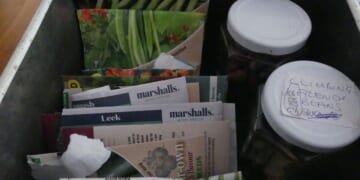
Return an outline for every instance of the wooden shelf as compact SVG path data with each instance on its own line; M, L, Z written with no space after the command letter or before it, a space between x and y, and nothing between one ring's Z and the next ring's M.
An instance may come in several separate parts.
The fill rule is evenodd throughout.
M22 36L30 22L39 5L42 0L0 0L0 74L7 64L17 45Z

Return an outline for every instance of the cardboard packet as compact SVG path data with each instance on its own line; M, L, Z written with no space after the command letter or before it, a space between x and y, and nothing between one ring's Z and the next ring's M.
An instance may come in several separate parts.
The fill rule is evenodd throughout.
M189 98L189 102L200 102L200 90L199 83L187 83L187 87Z
M100 92L100 93L108 91L111 91L111 89L109 85L106 85L106 86L90 89L82 91L77 93L71 94L71 97L74 97L78 99L84 98L91 97L92 94L95 94Z
M61 118L61 113L59 112L56 112L52 113L46 113L42 114L42 123L44 134L45 141L47 149L47 152L54 152L56 151L56 147L57 137L59 131Z
M70 108L72 107L72 103L71 96L74 94L82 92L82 89L80 88L67 88L69 89L64 89L63 92L62 96L63 98L63 108Z
M144 68L148 69L152 67L154 63L154 59L162 52L166 52L176 57L196 66L200 65L201 61L205 14L198 12L160 11L149 11L118 9L82 9L77 11L82 40L84 47L84 65L86 69L92 69L112 67L117 67L130 69L133 68Z
M55 153L35 155L27 155L28 163L33 171L33 176L37 179L57 179L60 177L76 177L80 178L87 177L130 177L134 176L157 177L166 177L188 179L193 179L205 177L207 164L205 160L206 153L204 136L197 136L195 137L171 139L162 141L128 145L124 145L109 147L102 152L108 158L101 162L95 159L100 156L97 151L99 145L91 144L85 146L95 146L89 150L85 156L81 156L72 157L81 152L74 146L83 144L88 142L79 142L71 145L75 147L71 150L67 150L61 157ZM92 168L95 163L97 168Z
M192 108L199 109L206 107L214 116L199 116L195 118L190 116L186 118L181 117L169 118L170 114L166 115L165 112L170 112L171 108L163 113L153 105L138 105L133 107L125 106L110 108L106 107L100 108L94 108L96 111L90 109L84 108L82 113L80 109L76 110L64 110L67 112L63 115L67 115L70 117L63 117L63 126L71 126L64 129L59 142L59 147L64 148L68 143L70 134L77 133L90 136L87 137L93 137L93 132L92 128L79 128L73 126L87 126L96 125L135 124L151 124L155 123L159 124L164 123L173 123L191 121L191 122L198 121L204 122L211 121L221 121L225 120L229 123L230 131L230 167L233 167L233 171L237 169L237 142L236 121L235 104L231 103L222 103L222 115L218 107L217 103L193 103L185 104L182 105L173 104L175 105L158 105L159 107L172 107L177 111L182 110L177 107L184 107L183 111L191 111ZM133 111L135 107L139 108L142 111L154 111L157 113L145 113L143 117L144 121L140 118L132 119L128 119L128 121L116 121L116 111L122 112ZM102 121L101 114L111 114L112 111L115 121ZM91 113L99 115L95 118L95 122L89 121L88 117L92 117ZM141 116L141 113L135 111L135 114ZM204 113L202 114L206 115L209 113ZM224 118L220 119L221 115ZM117 110L113 108L120 108ZM167 118L167 120L162 120ZM215 118L219 117L219 119Z
M110 146L130 144L134 144L160 141L168 139L177 138L199 136L204 135L207 152L206 158L208 175L220 174L236 170L236 164L234 164L229 160L234 149L230 146L231 140L230 136L231 130L227 121L213 121L211 122L193 122L173 123L163 124L141 125L124 125L102 126L76 127L65 127L61 129L62 136L67 137L74 133L80 134L92 138L101 139L105 146Z
M86 89L104 86L105 85L109 85L112 87L124 86L137 85L146 82L151 82L168 79L174 78L174 76L163 77L157 76L152 76L146 79L146 80L131 76L113 77L107 77L101 76L103 77L81 76L63 76L64 82L64 86L67 88L79 88ZM221 101L225 102L227 94L228 86L228 81L227 76L186 76L186 83L198 82L200 90L200 102Z
M120 156L139 171L144 177L168 177L175 178L194 179L204 177L207 173L205 172L207 163L205 161L206 150L203 136L198 136L198 137L174 139L156 142L126 145L110 147L111 151Z
M163 104L142 105L122 106L103 107L91 108L85 108L63 109L61 120L61 126L75 126L104 125L121 124L158 123L184 122L199 121L218 121L223 119L223 102L209 102L207 103L185 103Z
M167 80L150 83L109 91L93 93L91 95L84 97L80 97L72 96L72 107L92 107L111 106L122 105L149 104L153 104L169 102L188 102L189 98L185 78L181 77Z
M95 93L99 92L97 88L93 89L89 89L84 91L80 88L75 88L73 89L64 89L63 94L64 103L63 108L73 108L72 105L72 96L81 96L79 97L84 98L88 97L91 98L94 91L91 91L96 89ZM200 102L200 90L199 83L187 83L186 85L188 93L189 98L189 102ZM123 86L121 87L117 87L117 89L126 88L131 86ZM105 91L111 91L111 89L107 90L106 88ZM75 92L71 92L72 90L76 90ZM82 92L86 92L87 93L82 94Z

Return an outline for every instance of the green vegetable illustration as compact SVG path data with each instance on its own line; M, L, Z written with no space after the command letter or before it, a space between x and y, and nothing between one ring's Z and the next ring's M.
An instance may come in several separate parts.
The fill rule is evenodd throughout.
M96 7L97 8L101 8L103 4L103 1L105 0L97 0Z
M184 6L185 0L177 0L170 9L170 10L175 11L181 11L183 4Z
M135 9L140 10L144 9L147 2L147 0L138 0L131 8L131 9Z
M161 50L159 40L157 31L155 25L154 20L154 16L152 11L149 11L149 15L151 26L150 28L152 29L153 39L154 37L154 43L156 48L156 52L157 54L155 55L159 55L161 52Z
M146 6L146 10L154 10L157 6L161 0L151 0L147 7Z
M84 9L98 8L115 9L124 9L153 10L161 10L184 11L192 11L204 3L208 1L206 0L78 0L74 2L78 5L79 8Z
M79 24L81 32L84 47L85 69L93 69L110 67L129 68L133 68L146 63L154 59L162 52L168 52L177 46L189 37L192 33L198 29L203 22L204 18L204 14L191 12L167 11L143 11L139 10L97 9L83 9L78 11ZM182 7L182 3L178 4L174 4L174 8ZM139 4L135 6L144 6Z
M145 36L145 41L147 50L149 54L148 54L150 58L152 58L152 54L154 46L154 44L153 29L152 24L150 16L151 16L150 11L145 11L144 10L143 15L144 26L149 28L144 28Z
M111 39L115 40L112 42L118 42L114 44L117 48L119 47L115 45L119 45L121 49L125 56L129 56L130 52L129 51L129 47L127 41L128 41L127 37L128 33L127 29L128 25L128 20L129 19L125 18L128 14L128 11L122 11L120 12L115 14L114 20L113 20L108 28L108 33L110 37L114 37ZM125 63L120 64L122 65L120 66L128 66L127 62L121 61ZM115 32L110 30L114 30L115 28Z
M170 6L173 0L163 0L156 8L156 10L167 10Z
M112 5L114 6L111 8L125 8L130 2L131 4L131 0L124 0L120 1L120 2L116 4L116 3Z
M192 11L194 8L195 10L195 8L197 5L198 4L198 0L190 0L185 10L186 11ZM200 3L202 3L201 1Z

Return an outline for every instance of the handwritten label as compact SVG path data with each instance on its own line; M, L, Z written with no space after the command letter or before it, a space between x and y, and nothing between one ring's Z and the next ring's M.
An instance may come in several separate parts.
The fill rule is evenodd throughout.
M353 83L349 81L345 82L339 82L328 79L321 79L295 74L291 74L285 79L284 88L282 93L281 110L282 114L288 116L295 118L335 124L340 126L360 128L360 124L357 120L354 111L359 111L358 106L357 98L355 98L355 87Z

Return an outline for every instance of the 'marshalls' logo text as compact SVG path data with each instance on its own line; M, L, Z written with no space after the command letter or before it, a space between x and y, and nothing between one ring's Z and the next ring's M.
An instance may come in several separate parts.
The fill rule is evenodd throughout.
M171 118L186 117L197 117L208 116L212 116L214 115L213 112L210 111L207 107L203 107L203 108L199 110L195 110L193 107L190 111L178 111L170 112L170 116Z
M175 85L174 87L171 83L170 85L166 85L168 86L164 88L160 88L159 86L154 90L153 90L142 92L137 93L137 98L140 99L156 96L160 95L164 95L173 93L179 91L179 90Z

